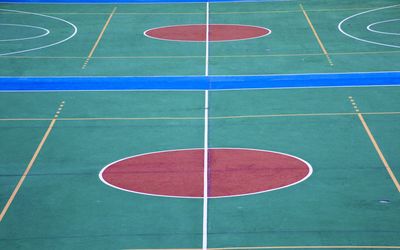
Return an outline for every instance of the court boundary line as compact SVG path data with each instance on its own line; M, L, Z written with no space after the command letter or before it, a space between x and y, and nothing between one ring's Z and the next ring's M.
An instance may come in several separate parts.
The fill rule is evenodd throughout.
M277 114L269 114L247 115L240 115L220 116L208 117L209 120L221 120L228 119L226 120L241 119L252 119L275 118L302 117L309 117L350 116L357 116L359 112L334 112L330 113L299 113ZM197 117L70 117L58 118L58 122L67 121L65 122L72 121L136 121L169 120L203 120L205 117ZM27 121L51 121L53 118L0 118L0 122ZM361 114L366 115L380 115L385 116L396 115L400 115L400 111L384 111L382 112L360 112Z
M334 65L331 58L322 41L310 19L307 13L302 4L299 4L300 7L304 16L306 19L320 47L328 62L330 66L334 66Z
M4 218L16 196L33 166L40 152L51 132L56 122L58 117L64 106L65 102L66 101L62 101L59 106L46 131L35 151L24 172L18 182L13 191L2 210L0 214L0 223Z
M103 36L109 24L117 9L117 7L114 7L108 18L101 31L89 54L88 55L82 67L83 70L86 69L86 68L94 53L99 44L99 43Z

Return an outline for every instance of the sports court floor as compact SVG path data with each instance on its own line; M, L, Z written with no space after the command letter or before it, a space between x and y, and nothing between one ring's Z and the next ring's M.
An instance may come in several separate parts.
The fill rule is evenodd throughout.
M365 1L353 0L298 1L210 2L89 4L67 3L0 3L0 249L223 249L227 250L276 249L400 249L400 76L400 2L396 0ZM234 29L244 28L244 32L223 32L217 25L234 25ZM233 81L235 89L221 88L221 82L227 86ZM123 89L112 87L127 82ZM256 36L252 28L265 33ZM287 82L285 87L272 87Z

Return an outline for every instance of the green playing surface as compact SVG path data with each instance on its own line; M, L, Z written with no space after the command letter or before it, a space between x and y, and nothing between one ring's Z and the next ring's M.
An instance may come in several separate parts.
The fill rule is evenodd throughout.
M400 157L399 135L400 131L400 87L358 87L188 91L138 91L0 92L0 249L202 249L204 220L203 199L186 199L149 196L122 191L106 185L99 179L99 172L110 163L129 156L165 150L203 148L207 121L208 148L247 148L282 152L302 158L311 164L314 172L307 180L291 187L255 195L208 200L207 224L208 249L242 250L261 249L362 249L400 248ZM399 19L400 8L398 0L362 1L324 1L311 0L246 3L210 3L210 24L241 24L268 27L273 33L259 39L225 42L209 42L209 55L204 42L175 42L152 39L142 35L145 30L156 27L184 24L205 24L207 6L203 3L149 4L0 4L0 76L28 77L33 76L204 76L207 66L211 75L255 75L399 71L400 44L398 35L381 33L400 33L398 21L382 22ZM209 94L209 114L205 117L205 94ZM337 29L340 22L351 16L341 27L351 38Z
M206 24L206 8L205 3L156 4L9 4L1 3L0 8L0 23L23 24L37 27L1 26L6 31L0 35L0 40L8 39L27 38L45 33L38 28L47 28L51 33L40 38L5 42L0 42L0 60L1 76L150 76L173 75L205 75L205 42L175 42L152 39L142 35L148 29L165 26L188 24ZM398 63L400 59L398 35L388 35L367 30L367 25L386 20L398 19L399 5L397 0L365 1L311 1L260 2L256 3L210 3L209 24L241 24L265 27L273 32L269 35L259 39L225 42L210 42L209 55L209 75L253 75L276 74L393 71L398 70ZM375 24L371 28L379 32L399 33L397 22L388 22ZM338 24L345 18L374 9L374 11L351 18L342 25L343 30L353 36L372 42L384 44L379 45L357 40L344 35L338 29ZM66 39L74 33L73 24L78 32L70 39L63 43L26 53L10 54L15 52L48 46ZM97 45L95 45L103 28L105 29ZM115 8L115 12L108 23L107 21ZM386 9L378 10L387 6L394 6ZM332 66L328 61L327 56L331 59ZM325 55L319 40L326 51ZM84 66L89 57L89 62Z
M202 200L152 197L120 191L107 186L99 180L98 173L106 164L128 156L163 150L203 147L204 120L203 116L204 92L133 92L72 92L34 93L0 93L1 107L8 106L2 111L1 126L1 207L5 204L43 136L61 101L65 104L30 173L0 225L0 244L2 249L32 248L49 249L105 249L200 248L202 232ZM210 92L209 147L234 147L262 149L289 153L307 160L314 168L314 174L305 182L289 188L257 195L233 198L213 199L209 200L209 247L217 247L369 245L399 246L398 217L399 193L380 159L348 98L353 97L394 173L400 176L397 136L400 131L400 106L398 102L399 91L397 87L367 88L303 89L231 91Z

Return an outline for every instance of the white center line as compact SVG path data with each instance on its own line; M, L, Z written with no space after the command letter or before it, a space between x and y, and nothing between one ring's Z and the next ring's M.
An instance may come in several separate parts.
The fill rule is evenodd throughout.
M209 40L209 2L207 2L206 5L206 48L205 65L205 76L208 76L209 74Z
M208 250L208 238L207 240L208 232L208 167L209 169L208 162L208 130L209 112L208 114L209 108L209 91L205 89L205 100L204 123L204 157L203 162L204 160L203 187L203 230L202 237L203 235L202 246L202 250ZM205 71L206 78L209 74L208 63L209 65L209 1L206 4L206 48Z
M208 119L209 121L208 112L208 108L209 104L208 97L208 90L206 90L205 93L205 102L204 123L204 163L203 184L203 239L202 248L203 250L207 250L207 246L208 224L208 167L209 169L208 162Z

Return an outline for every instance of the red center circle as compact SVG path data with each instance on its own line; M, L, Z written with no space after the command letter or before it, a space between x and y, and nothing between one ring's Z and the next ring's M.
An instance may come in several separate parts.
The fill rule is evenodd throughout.
M150 29L145 31L144 34L148 37L156 39L173 41L192 42L202 42L206 41L206 34L207 26L203 24L195 24L193 25L182 25L161 27ZM213 42L224 41L232 41L250 39L259 38L270 34L272 32L268 29L263 27L246 25L226 24L209 24L209 41Z
M249 149L221 148L209 149L208 174L208 198L245 195L276 190L294 185L308 178L312 172L312 167L302 159L290 155L277 152ZM103 169L99 175L101 180L108 185L121 190L137 193L160 196L191 198L203 198L204 154L204 149L179 150L158 152L129 157L110 164Z

